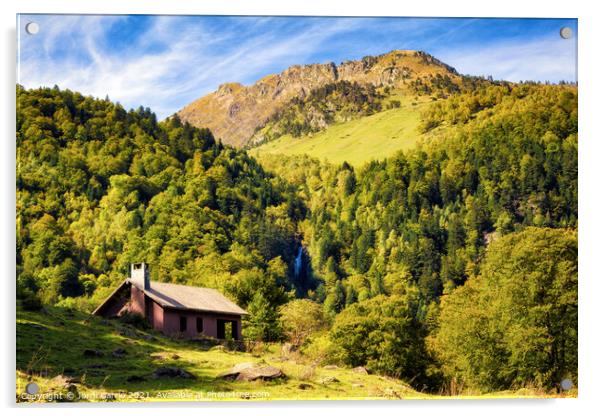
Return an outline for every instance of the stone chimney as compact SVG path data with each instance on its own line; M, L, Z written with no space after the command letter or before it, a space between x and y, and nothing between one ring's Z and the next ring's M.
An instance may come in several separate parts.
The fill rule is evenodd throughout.
M145 263L131 263L131 273L130 277L133 282L139 287L145 290L150 290L150 279L149 266Z

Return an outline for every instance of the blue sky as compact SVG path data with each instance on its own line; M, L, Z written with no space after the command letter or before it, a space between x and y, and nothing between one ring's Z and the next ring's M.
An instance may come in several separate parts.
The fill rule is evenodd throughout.
M223 82L240 82L247 85L270 73L277 73L294 64L339 62L387 52L394 49L414 49L428 52L465 74L487 75L512 81L533 80L556 82L560 80L577 81L577 19L370 18L288 17L162 16L20 15L18 20L18 82L30 88L55 85L103 98L107 95L127 107L148 106L161 118L172 114L190 102L214 90ZM37 35L28 35L23 28L30 21L38 23L41 29ZM575 36L568 41L559 36L560 27L572 27Z

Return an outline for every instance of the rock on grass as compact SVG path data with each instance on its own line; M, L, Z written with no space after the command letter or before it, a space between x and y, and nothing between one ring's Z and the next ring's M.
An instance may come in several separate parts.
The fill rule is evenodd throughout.
M249 362L239 363L229 370L219 375L218 378L241 381L251 381L259 379L262 380L271 380L285 377L284 373L278 368L268 365L262 365Z
M166 378L177 378L192 379L197 378L193 374L187 371L177 367L166 366L164 367L160 367L155 370L152 375L153 379Z

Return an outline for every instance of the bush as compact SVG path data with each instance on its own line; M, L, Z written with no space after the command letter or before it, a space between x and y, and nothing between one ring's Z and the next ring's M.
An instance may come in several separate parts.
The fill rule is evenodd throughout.
M490 245L482 265L480 276L469 279L464 286L442 298L439 325L433 345L443 365L443 370L449 382L456 382L485 391L499 390L534 385L549 389L556 387L564 378L577 379L577 237L574 231L530 227L521 232L510 234L499 238Z
M34 292L29 289L22 289L19 294L19 297L21 301L21 305L24 310L31 311L38 311L42 309L42 304L41 300Z
M301 347L300 352L305 356L318 365L322 365L332 363L340 363L341 350L332 342L328 332L325 331L320 333L315 333L306 339L305 344Z
M427 362L427 355L424 342L425 328L416 318L415 313L417 306L415 295L410 294L405 296L393 296L389 297L382 295L352 305L343 310L336 318L330 334L332 342L338 349L338 359L349 366L365 366L374 371L413 381L414 385L419 388L425 387L424 383L429 384L425 378Z
M308 299L295 299L280 307L280 322L285 335L292 344L296 346L303 344L307 337L313 333L322 329L325 325L325 321L322 306Z
M282 337L282 331L279 322L278 314L273 305L272 306L259 290L254 296L247 308L249 315L245 320L243 327L243 338L253 341L279 341Z

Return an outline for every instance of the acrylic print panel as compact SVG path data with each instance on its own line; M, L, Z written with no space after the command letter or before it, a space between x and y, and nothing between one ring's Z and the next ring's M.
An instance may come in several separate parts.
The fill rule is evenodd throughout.
M571 397L577 396L577 19L383 18L176 16L18 15L17 156L17 282L16 369L18 402L77 401L121 401L290 400Z

